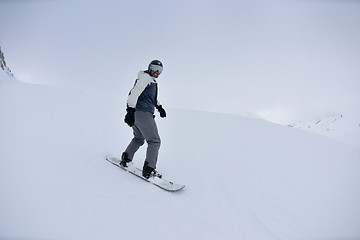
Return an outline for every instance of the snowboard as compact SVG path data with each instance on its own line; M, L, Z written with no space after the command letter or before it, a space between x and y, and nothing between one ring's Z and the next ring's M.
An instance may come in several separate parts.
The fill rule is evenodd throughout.
M106 160L109 162L131 174L136 176L166 191L171 192L176 192L184 188L186 186L184 185L178 184L171 181L167 180L162 177L161 178L157 177L151 177L147 179L142 176L142 170L138 168L133 165L127 166L129 167L124 167L120 165L121 159L115 157L107 156L106 155Z

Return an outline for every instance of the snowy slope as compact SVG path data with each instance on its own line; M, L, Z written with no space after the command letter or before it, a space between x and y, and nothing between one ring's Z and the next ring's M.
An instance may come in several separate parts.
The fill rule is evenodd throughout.
M162 239L243 239L247 240L276 239L360 239L360 175L360 153L358 149L324 137L292 128L277 125L261 120L230 115L171 109L167 109L168 115L166 119L157 118L162 142L158 168L163 175L187 186L184 191L174 194L165 192L120 170L104 160L106 154L120 155L131 137L131 131L123 122L125 98L119 97L100 98L69 90L22 84L0 84L0 239ZM142 165L144 149L136 155L135 165Z

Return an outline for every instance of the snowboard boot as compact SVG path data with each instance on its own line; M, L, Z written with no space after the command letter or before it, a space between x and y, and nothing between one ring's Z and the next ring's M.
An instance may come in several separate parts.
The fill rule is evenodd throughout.
M121 160L120 165L124 167L128 167L132 160L128 158L128 153L124 152L123 153L121 157Z
M143 168L142 174L144 178L149 179L151 177L155 177L162 178L162 175L159 173L153 168L148 165L148 162L145 161Z

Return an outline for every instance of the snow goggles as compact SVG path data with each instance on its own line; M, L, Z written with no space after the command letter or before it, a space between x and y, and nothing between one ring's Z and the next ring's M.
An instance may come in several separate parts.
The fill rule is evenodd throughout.
M149 68L151 71L158 72L160 75L162 73L163 67L158 65L150 65Z

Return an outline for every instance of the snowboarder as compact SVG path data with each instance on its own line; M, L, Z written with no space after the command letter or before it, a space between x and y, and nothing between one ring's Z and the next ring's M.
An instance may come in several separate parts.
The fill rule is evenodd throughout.
M140 71L134 85L129 94L127 101L127 112L124 120L133 130L134 137L133 138L122 155L120 164L124 167L127 167L132 160L136 151L144 144L145 139L148 145L142 173L143 177L148 178L153 175L156 176L161 177L161 175L157 173L156 168L159 150L161 142L157 127L155 120L154 110L155 108L159 111L161 119L162 118L166 117L166 112L157 99L158 91L158 85L156 80L162 72L163 68L163 64L158 60L152 60L146 71Z

